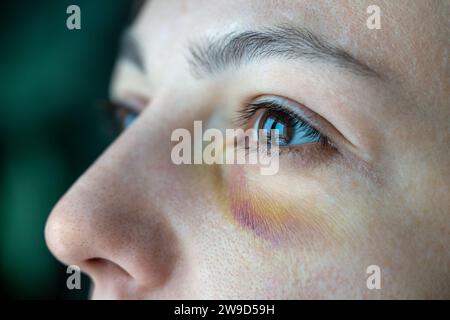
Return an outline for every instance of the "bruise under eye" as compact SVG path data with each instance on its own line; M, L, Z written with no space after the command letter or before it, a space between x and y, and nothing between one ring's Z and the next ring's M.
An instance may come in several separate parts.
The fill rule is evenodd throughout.
M282 190L275 191L263 183L259 183L252 178L248 178L249 173L242 167L232 167L228 173L229 203L229 214L233 221L260 238L269 242L273 245L278 246L291 241L300 241L305 247L315 247L320 243L337 240L332 221L327 220L325 215L318 207L316 201L310 201L312 191L306 192L302 195L294 196L291 191L286 193ZM286 177L278 177L282 180Z

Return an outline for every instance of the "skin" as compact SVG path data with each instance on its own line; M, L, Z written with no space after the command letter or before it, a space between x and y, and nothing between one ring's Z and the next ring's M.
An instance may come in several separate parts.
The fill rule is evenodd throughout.
M376 1L381 9L381 30L369 30L365 24L370 1L154 1L145 4L131 29L140 47L146 72L141 71L124 61L118 61L112 84L112 99L125 101L137 96L144 98L140 116L104 153L57 203L49 218L45 233L49 249L62 263L78 265L94 282L92 298L186 299L333 299L450 298L450 220L448 199L450 175L449 132L448 1ZM336 129L328 134L330 139L338 141L339 153L308 146L280 154L280 172L273 176L261 176L257 166L175 165L171 162L171 132L178 128L192 128L194 120L202 120L212 127L233 128L229 121L243 102L263 94L286 97L303 105L318 114ZM231 68L209 77L195 78L186 59L188 42L208 35L287 23L305 27L327 38L376 70L380 78L365 78L324 64L278 59L269 59L237 68ZM381 290L369 290L366 285L368 265L379 265L381 272Z

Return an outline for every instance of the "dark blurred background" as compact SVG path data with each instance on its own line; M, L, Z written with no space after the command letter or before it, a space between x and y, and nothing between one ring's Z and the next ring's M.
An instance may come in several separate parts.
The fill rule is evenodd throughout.
M99 106L97 102L107 99L109 80L119 45L121 31L129 24L135 13L137 4L129 0L91 0L79 1L47 0L31 1L11 1L0 5L0 221L0 293L3 298L16 299L73 299L86 298L89 288L88 278L82 278L82 290L69 290L66 286L66 268L52 257L45 245L43 231L48 214L58 199L114 138L112 125ZM81 30L70 30L66 29L67 7L74 4L81 8Z

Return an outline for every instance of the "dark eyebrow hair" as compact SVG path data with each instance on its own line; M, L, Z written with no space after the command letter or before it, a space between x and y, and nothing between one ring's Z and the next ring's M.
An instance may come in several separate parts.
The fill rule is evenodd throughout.
M282 57L286 59L304 59L314 62L321 62L330 63L337 67L361 76L372 77L380 77L374 70L342 49L331 44L323 38L314 34L306 28L298 28L290 26L283 25L274 27L237 33L233 32L220 37L206 39L206 41L195 42L189 46L189 54L187 58L194 76L198 78L208 75L215 74L231 66L237 67L255 60L273 57Z

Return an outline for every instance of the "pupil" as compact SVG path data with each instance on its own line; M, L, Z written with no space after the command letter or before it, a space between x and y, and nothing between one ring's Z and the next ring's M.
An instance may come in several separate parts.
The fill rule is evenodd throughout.
M279 138L278 145L284 145L290 143L293 137L293 127L292 120L287 116L279 115L272 112L268 112L268 113L262 120L262 126L259 128L266 130L268 137L273 129L278 130Z

